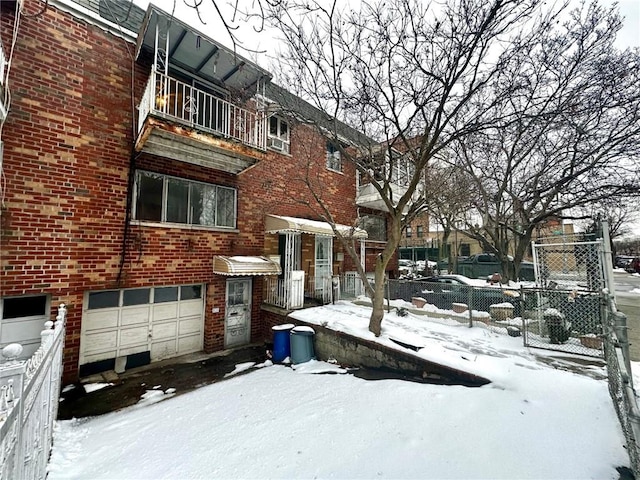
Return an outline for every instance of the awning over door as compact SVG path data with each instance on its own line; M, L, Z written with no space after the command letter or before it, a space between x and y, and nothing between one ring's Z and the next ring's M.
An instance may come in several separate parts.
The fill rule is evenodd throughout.
M281 268L279 264L266 257L258 256L214 256L213 268L214 274L234 276L274 275L281 275Z
M294 217L271 215L266 215L265 222L265 233L295 232L327 236L335 236L330 224L326 222ZM344 236L365 239L368 235L366 231L362 229L338 224L336 226L338 231Z

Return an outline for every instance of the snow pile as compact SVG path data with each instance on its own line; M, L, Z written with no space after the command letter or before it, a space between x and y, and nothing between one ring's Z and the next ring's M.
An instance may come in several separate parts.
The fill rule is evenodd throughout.
M155 404L134 407L90 419L57 422L48 480L73 479L310 478L535 479L619 478L615 467L629 465L623 437L607 388L604 366L585 368L589 376L569 370L561 353L541 363L518 339L479 328L435 323L410 314L405 317L386 314L381 338L367 332L369 308L344 303L295 312L296 316L403 350L392 338L423 347L415 354L491 378L492 384L477 388L423 384L397 380L368 381L344 373L343 368L332 363L313 361L293 366L269 365Z

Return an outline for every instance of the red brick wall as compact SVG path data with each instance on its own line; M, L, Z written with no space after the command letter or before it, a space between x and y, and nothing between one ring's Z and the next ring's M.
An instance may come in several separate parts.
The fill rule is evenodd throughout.
M226 278L212 274L212 259L215 254L260 255L265 251L264 216L269 213L321 220L322 212L310 194L309 186L324 200L339 223L351 224L356 215L354 166L345 163L342 174L325 169L325 140L309 127L299 126L292 131L291 156L269 151L266 159L238 176L143 154L130 158L134 137L134 113L149 73L149 67L135 64L130 56L135 46L50 6L41 16L22 16L10 77L12 104L3 132L6 188L0 233L0 295L9 296L45 293L51 295L53 308L63 301L68 304L68 325L65 352L65 382L77 377L83 293L90 290L193 283L207 283L206 293L204 349L209 352L224 348L224 314ZM132 224L123 243L131 166L139 168L238 188L238 232L155 227ZM263 278L253 279L252 341L266 337L261 308ZM13 27L13 13L3 10L0 29L6 52ZM41 2L26 2L27 14L41 8ZM350 258L345 254L344 270L351 269Z

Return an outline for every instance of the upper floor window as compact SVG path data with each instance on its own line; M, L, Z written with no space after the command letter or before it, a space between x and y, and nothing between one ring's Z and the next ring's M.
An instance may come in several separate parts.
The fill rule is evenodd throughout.
M269 127L268 144L269 148L285 153L290 153L290 132L288 123L284 120L276 116L271 116L269 120Z
M422 225L418 225L420 226L417 226L417 237L419 238L423 238L424 234L423 226Z
M145 171L137 171L136 176L134 211L133 218L137 220L183 224L235 228L237 207L236 190L232 188L198 182Z
M342 171L341 153L339 149L335 144L331 142L327 142L326 165L328 169L340 172Z
M412 236L412 228L411 226L407 226L406 229L406 238L411 238Z
M367 232L368 236L368 240L379 241L386 241L387 237L386 233L386 219L382 216L368 215L362 217L361 221L361 225L363 229Z

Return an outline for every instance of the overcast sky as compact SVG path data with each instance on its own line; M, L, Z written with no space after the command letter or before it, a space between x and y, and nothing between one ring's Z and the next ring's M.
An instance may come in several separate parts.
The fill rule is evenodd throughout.
M213 7L213 0L202 0L202 18L207 24L203 24L196 14L193 8L186 7L185 2L192 5L199 0L148 0L134 0L134 3L145 9L150 2L169 12L173 11L175 1L175 10L176 16L189 25L201 31L213 39L230 47L232 44L219 19ZM624 25L618 36L617 43L620 48L633 47L640 47L640 0L618 0L619 9L624 19ZM266 50L273 53L274 38L268 32L256 33L253 25L241 24L237 31L238 37L242 38L246 48L254 50ZM232 11L229 5L231 0L216 0L222 12L226 12L227 18L231 18ZM263 55L259 55L257 61L263 67L268 68L268 63ZM256 55L246 52L238 52L244 56L256 61ZM613 4L615 0L600 0L601 4L608 6ZM578 5L580 0L571 0ZM251 2L239 2L246 5Z

